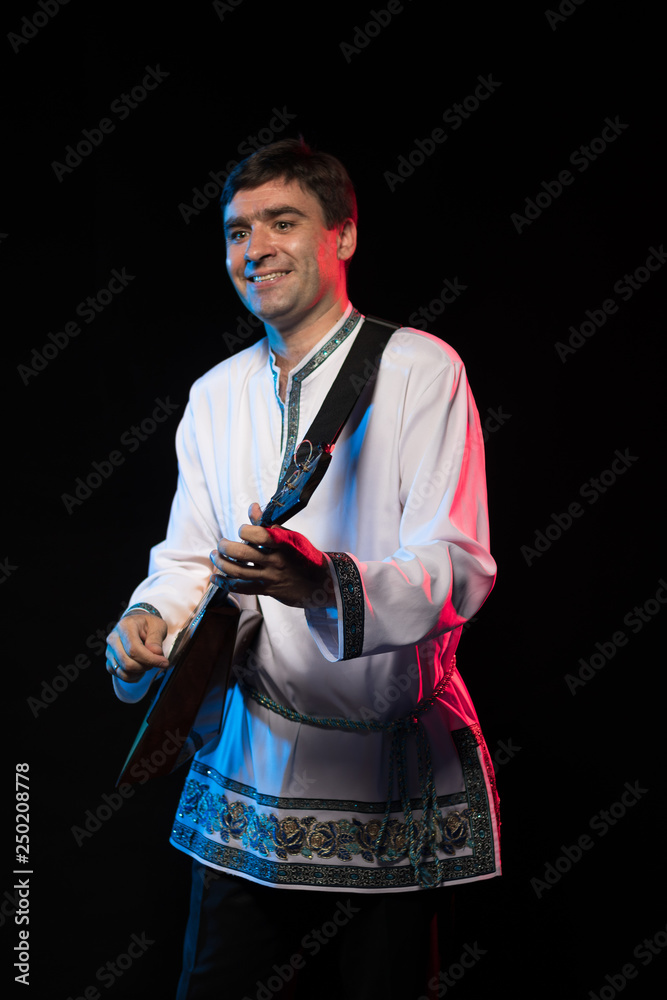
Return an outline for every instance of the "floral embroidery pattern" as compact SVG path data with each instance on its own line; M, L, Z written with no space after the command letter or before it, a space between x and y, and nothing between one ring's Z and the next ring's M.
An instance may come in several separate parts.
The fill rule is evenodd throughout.
M272 813L258 813L254 805L238 800L230 801L226 795L212 791L206 784L190 779L186 783L181 803L181 814L209 834L218 834L224 844L234 839L243 847L267 858L271 854L282 860L296 856L347 861L358 855L368 863L396 861L407 856L408 840L405 822L393 819L388 822L381 855L376 852L376 841L382 824L376 818L365 823L355 818L349 819L318 821L315 816L279 818ZM438 822L436 837L439 850L450 856L467 846L472 848L468 809L450 812Z
M265 793L220 774L211 767L194 760L170 838L174 846L215 867L252 878L262 884L308 888L379 891L415 887L415 872L405 856L405 826L394 820L388 821L381 858L374 851L386 803L342 799L286 798ZM435 832L440 857L424 863L434 881L450 884L497 874L499 869L485 768L478 754L488 763L488 753L477 725L451 732L463 769L465 791L438 796L438 803L445 816ZM368 823L359 819L330 821L296 819L323 811L368 816ZM379 863L392 854L404 861L397 863ZM220 832L213 838L206 830L206 822ZM246 800L250 799L267 811L258 813ZM280 821L270 810L276 810L289 819ZM392 802L392 811L400 809L400 801ZM352 864L342 852L354 858Z

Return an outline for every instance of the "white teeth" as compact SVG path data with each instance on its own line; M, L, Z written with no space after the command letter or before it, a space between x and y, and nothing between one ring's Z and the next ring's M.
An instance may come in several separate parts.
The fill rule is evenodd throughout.
M257 283L275 279L288 273L289 272L274 272L268 275L260 276L252 276L250 279L252 282Z

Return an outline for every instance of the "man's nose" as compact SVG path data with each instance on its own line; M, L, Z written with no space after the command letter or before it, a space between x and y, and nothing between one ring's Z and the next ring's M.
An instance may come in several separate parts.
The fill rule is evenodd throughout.
M257 261L263 257L272 255L275 251L270 232L263 228L253 230L248 239L244 256L247 261Z

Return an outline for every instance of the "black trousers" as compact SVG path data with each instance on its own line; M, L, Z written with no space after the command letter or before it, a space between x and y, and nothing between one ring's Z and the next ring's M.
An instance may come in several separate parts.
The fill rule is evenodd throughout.
M451 920L454 896L449 888L395 893L359 893L325 892L271 888L213 870L194 861L190 915L186 931L183 967L176 1000L328 1000L375 1000L415 1000L428 993L427 981L438 973L437 920Z

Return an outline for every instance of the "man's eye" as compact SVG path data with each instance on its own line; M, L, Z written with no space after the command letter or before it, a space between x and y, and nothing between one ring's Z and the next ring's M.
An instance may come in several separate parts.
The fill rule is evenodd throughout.
M290 222L281 220L276 223L276 226L281 232L285 232L289 230L293 224Z
M247 231L243 230L237 230L229 233L228 236L228 240L232 242L239 242L248 237Z

